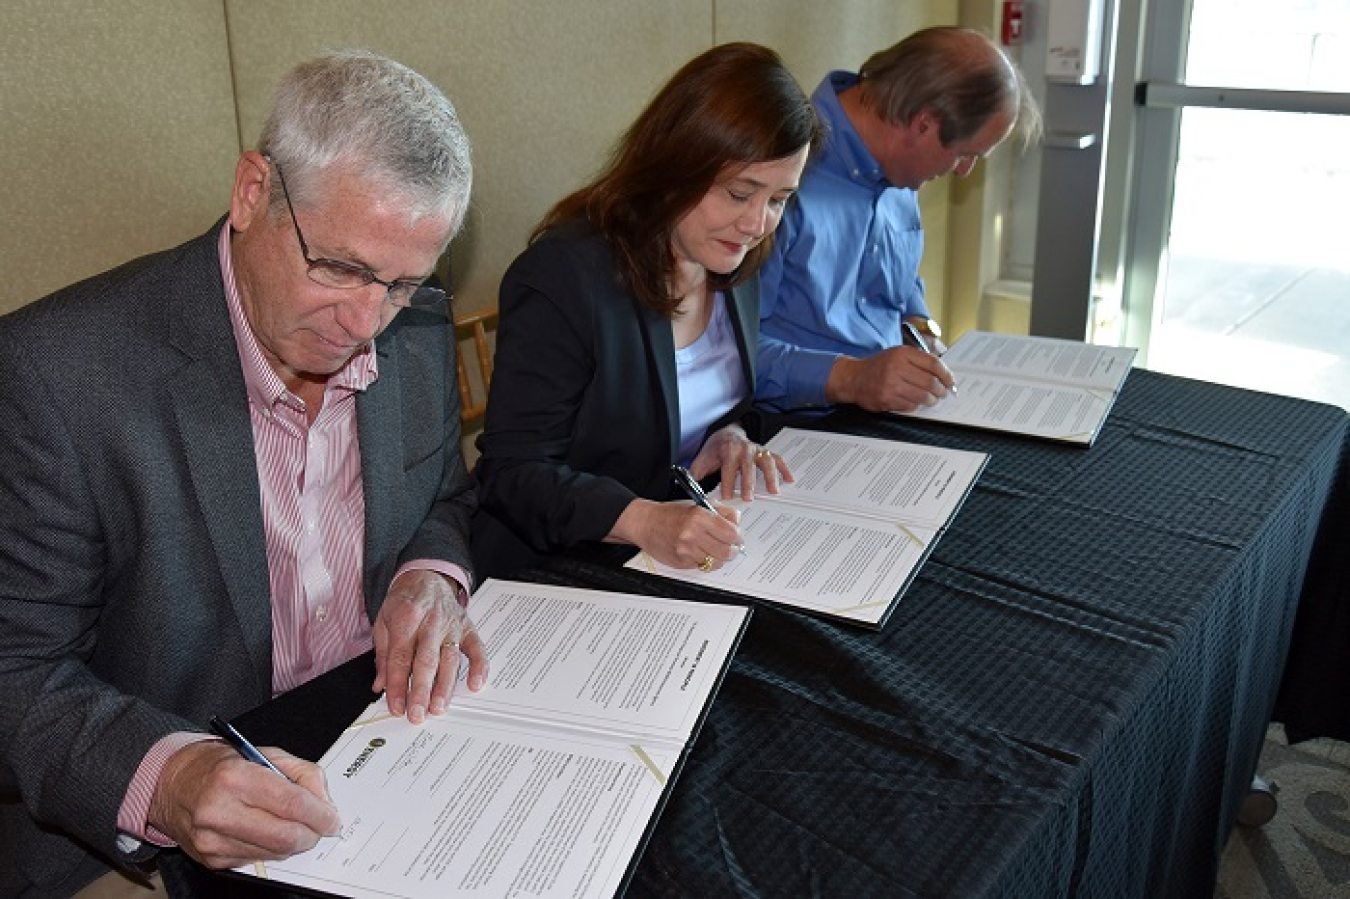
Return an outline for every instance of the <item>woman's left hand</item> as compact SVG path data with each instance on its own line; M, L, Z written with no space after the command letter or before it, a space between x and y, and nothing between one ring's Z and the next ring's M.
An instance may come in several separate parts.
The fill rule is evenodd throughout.
M720 470L720 496L725 500L734 497L739 479L741 499L753 501L757 470L762 475L767 493L778 494L780 481L790 483L794 480L788 465L782 458L765 447L750 441L742 427L733 424L722 428L709 437L690 466L690 472L695 479L701 480L713 472Z

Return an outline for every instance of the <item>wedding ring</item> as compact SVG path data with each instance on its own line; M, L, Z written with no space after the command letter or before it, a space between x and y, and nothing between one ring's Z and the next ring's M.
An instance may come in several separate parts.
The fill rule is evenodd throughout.
M755 452L755 459L757 460L772 456L772 452L766 447L759 447Z
M460 644L456 641L452 639L447 639L443 644L443 648L452 648L457 651L459 650Z
M707 573L711 571L715 563L714 557L710 555L705 555L705 556L698 566L699 570L705 573Z

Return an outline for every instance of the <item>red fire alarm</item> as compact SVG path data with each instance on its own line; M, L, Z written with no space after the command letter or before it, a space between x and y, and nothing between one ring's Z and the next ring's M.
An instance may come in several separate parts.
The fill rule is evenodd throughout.
M1021 43L1023 24L1023 0L1004 0L1002 11L1002 27L1001 32L1003 45L1013 45Z

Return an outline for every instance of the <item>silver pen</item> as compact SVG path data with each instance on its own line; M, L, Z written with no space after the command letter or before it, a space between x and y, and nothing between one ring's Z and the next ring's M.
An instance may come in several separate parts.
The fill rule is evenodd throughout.
M900 324L902 328L912 341L925 353L936 357L937 355L933 349L922 336L917 327L907 320L902 319ZM954 382L949 391L953 394L958 393Z
M672 474L677 483L690 499L694 501L697 505L714 514L718 514L701 486L683 466L677 464L672 466ZM745 548L743 543L736 543L731 546L739 554L745 554Z

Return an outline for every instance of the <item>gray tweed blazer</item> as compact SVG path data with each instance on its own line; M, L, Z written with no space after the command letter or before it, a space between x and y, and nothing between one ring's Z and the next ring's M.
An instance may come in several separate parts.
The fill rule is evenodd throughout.
M122 854L116 843L116 815L134 770L152 744L171 731L202 730L210 715L233 716L272 697L272 642L269 577L247 399L224 296L216 242L223 220L204 235L172 250L140 259L0 317L0 687L0 895L66 895L110 865L141 861L151 850ZM470 568L467 535L475 498L461 453L453 339L445 317L408 309L377 339L379 378L357 400L365 499L364 587L367 612L374 620L398 564L411 558L437 558Z

